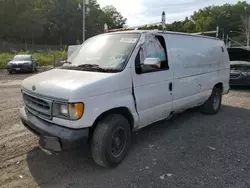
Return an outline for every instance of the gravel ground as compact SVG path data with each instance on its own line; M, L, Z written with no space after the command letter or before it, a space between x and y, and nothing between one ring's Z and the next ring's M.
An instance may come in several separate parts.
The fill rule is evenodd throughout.
M18 80L22 80L30 76L34 75L38 73L43 72L47 70L51 69L53 68L47 67L43 67L39 68L39 69L37 73L19 73L15 74L17 73L10 74L6 71L8 70L2 69L0 69L0 81L9 81Z
M144 188L151 187L155 188L162 187L180 188L181 187L207 187L245 188L250 187L250 95L250 89L240 88L233 90L223 98L223 105L219 114L214 116L206 116L194 110L190 110L174 117L170 120L152 125L134 134L131 148L123 163L114 169L104 169L95 164L92 160L90 155L89 148L86 146L79 150L61 153L51 153L42 149L38 145L38 138L25 129L20 122L18 113L22 103L19 86L16 88L0 88L0 187L39 187L43 188L86 187L100 187L104 188L117 187L123 187L130 188L139 187Z

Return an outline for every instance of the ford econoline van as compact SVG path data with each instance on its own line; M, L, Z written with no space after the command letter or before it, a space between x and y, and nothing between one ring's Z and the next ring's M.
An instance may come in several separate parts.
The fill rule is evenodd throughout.
M40 137L40 145L49 150L60 151L83 145L87 141L91 146L93 160L98 164L104 167L111 167L119 164L124 158L129 148L131 133L155 122L166 119L189 108L198 107L203 112L210 115L217 114L221 106L222 95L228 93L230 69L229 56L223 41L213 38L181 33L154 31L131 31L102 34L89 39L82 44L69 58L67 63L60 67L25 79L22 84L22 93L25 106L20 111L20 116L23 123L27 128Z

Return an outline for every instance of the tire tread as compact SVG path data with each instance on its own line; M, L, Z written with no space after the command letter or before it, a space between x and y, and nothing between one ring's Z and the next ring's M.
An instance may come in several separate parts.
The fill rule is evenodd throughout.
M106 154L106 147L108 139L109 133L114 125L115 127L116 125L113 123L118 121L124 121L129 127L129 123L127 119L123 116L119 114L113 114L106 117L99 122L93 134L91 146L92 157L95 162L99 165L103 167L108 168L116 165L118 163L114 163L109 160ZM129 133L129 138L131 135L131 133ZM112 123L114 124L110 123L110 122L114 122Z
M222 97L222 92L220 88L218 88L214 87L211 95L207 101L201 106L201 109L202 113L210 115L214 115L217 114L220 109L221 105ZM216 111L213 107L213 99L215 95L218 92L219 93L221 98L220 100L220 104L217 110Z

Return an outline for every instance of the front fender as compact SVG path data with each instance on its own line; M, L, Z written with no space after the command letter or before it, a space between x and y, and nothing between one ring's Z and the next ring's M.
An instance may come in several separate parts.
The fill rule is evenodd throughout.
M132 116L133 116L134 122L134 128L136 129L138 122L139 118L135 108L135 104L134 99L132 95L132 87L131 89L127 89L110 93L98 96L95 96L83 99L82 101L85 105L84 114L82 118L80 120L71 122L72 126L72 128L82 128L91 127L94 123L97 118L102 114L112 109L121 107L125 107L130 111Z

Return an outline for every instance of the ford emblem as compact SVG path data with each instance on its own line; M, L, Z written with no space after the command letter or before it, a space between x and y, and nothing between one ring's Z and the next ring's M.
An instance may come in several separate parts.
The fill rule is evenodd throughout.
M34 86L32 86L32 90L35 91L36 89L36 87Z

